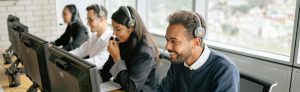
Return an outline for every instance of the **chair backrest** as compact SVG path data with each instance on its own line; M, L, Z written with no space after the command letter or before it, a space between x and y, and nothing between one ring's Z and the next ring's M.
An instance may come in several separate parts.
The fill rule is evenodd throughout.
M277 85L277 82L266 79L260 78L258 77L245 72L241 72L240 70L240 92L272 92L272 88Z
M172 63L168 60L164 59L160 59L160 64L159 62L157 70L159 74L159 81L160 83L165 76L166 76L171 64Z

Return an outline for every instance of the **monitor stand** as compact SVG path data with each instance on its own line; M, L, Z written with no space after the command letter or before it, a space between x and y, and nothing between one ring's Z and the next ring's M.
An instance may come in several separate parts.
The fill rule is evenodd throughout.
M15 62L14 61L8 69L7 67L5 72L8 76L9 80L9 87L18 87L20 84L20 69L17 68L18 64L19 66L20 59L17 59Z
M4 63L5 64L11 64L11 57L13 56L13 52L12 47L11 45L7 50L4 51L2 55L3 55Z
M24 70L24 68L18 68L18 66L21 62L21 61L18 57L17 60L16 60L11 64L9 68L8 69L7 67L5 72L8 76L10 78L9 87L18 87L20 84L20 72L24 72L22 73L26 72Z

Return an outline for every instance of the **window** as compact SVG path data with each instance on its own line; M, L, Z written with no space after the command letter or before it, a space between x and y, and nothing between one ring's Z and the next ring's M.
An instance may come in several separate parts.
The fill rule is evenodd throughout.
M120 6L130 6L135 8L136 10L136 0L108 0L106 1L110 2L108 10L108 24L111 24L111 18L110 18L113 13L118 10Z
M290 56L292 37L294 22L296 4L296 0L209 0L208 5L208 20L208 25L207 40L227 44L244 48L276 54L286 56Z
M193 0L148 0L148 17L147 15L148 23L148 27L150 31L154 33L165 34L166 28L168 23L167 18L170 14L178 10L188 10L192 11L193 7Z
M298 57L296 64L298 64L300 67L300 51L298 46L298 51L295 51L299 54L297 54L298 56L297 59ZM299 40L298 39L298 41L299 41Z
M118 9L119 9L120 6L130 6L136 8L136 0L109 0L112 2L111 5L111 9L112 13L116 11Z
M299 49L298 51L298 57L297 64L300 64L300 58Z

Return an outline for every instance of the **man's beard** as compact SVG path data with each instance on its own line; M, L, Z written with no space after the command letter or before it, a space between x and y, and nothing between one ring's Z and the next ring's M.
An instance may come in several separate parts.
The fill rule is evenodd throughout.
M187 52L183 53L178 54L177 52L175 52L176 56L176 59L174 60L170 60L174 63L182 63L186 61L188 61L186 60L192 56L192 54L191 50L184 50ZM172 51L171 50L171 52L172 52Z

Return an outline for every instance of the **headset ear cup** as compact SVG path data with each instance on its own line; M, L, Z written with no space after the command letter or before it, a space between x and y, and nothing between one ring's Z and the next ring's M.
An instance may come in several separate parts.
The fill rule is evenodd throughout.
M191 13L195 15L198 21L197 21L199 26L195 29L193 33L194 37L199 38L203 38L205 35L205 29L202 27L200 18L197 13Z
M76 12L73 16L73 18L72 22L75 23L77 20L77 14Z
M102 6L99 4L100 5L96 4L99 10L98 15L101 16L99 17L104 16L104 11L103 13Z
M135 25L135 21L134 20L130 20L129 22L128 20L127 26L129 27L133 27Z
M199 27L197 27L194 31L193 33L195 38L199 38L200 34L199 33Z
M77 9L75 5L72 7L74 8L74 12L72 14L72 20L71 18L72 23L74 23L78 20L77 13Z
M77 11L77 9L75 10L76 12L75 11L74 21L77 21L78 19L78 15L79 15Z
M129 8L125 6L121 6L121 9L124 11L128 18L129 19L127 23L126 24L127 27L129 28L134 26L135 24L135 20L133 19L132 18Z
M203 38L205 34L205 32L203 28L200 28L198 26L194 32L194 36L197 38Z

